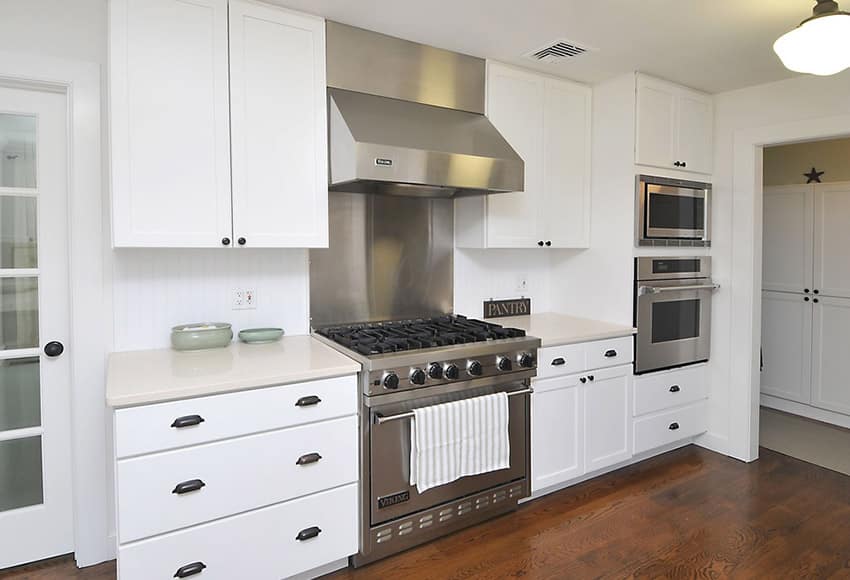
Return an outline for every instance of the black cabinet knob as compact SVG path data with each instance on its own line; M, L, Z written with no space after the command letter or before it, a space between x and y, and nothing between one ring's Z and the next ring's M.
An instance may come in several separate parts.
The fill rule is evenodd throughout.
M818 298L814 298L813 301L813 303L819 303L819 299Z
M221 241L222 245L227 246L229 246L231 242L230 238L228 237L223 237Z
M538 240L538 246L540 246L540 247L544 246L544 241L540 240L539 242Z
M300 541L304 541L316 537L320 534L322 530L317 526L313 526L302 530L296 535L296 540Z
M806 288L804 289L804 293L808 294L810 291L810 289Z
M588 375L588 380L590 381L594 381L595 379L594 375Z
M476 360L468 361L467 367L467 371L470 376L481 376L483 372L483 368L480 362Z
M184 494L200 490L206 485L202 480L198 479L194 479L178 483L172 491L173 494L181 495Z
M582 384L585 384L587 382L587 378L585 377L580 377L580 379L579 379Z
M443 374L443 370L442 366L438 363L430 363L428 367L428 376L433 379L437 380L442 378Z
M239 238L238 238L237 242L240 246L244 246L245 245L247 241L246 238L242 237L241 237Z
M199 415L195 414L196 415L189 415L176 418L171 425L172 428L183 428L198 425L206 420Z
M678 385L673 385L669 387L669 392L674 393L680 392L680 386Z
M321 402L321 400L318 396L314 395L306 396L300 398L296 401L295 406L300 407L314 406Z
M178 569L175 573L173 577L176 578L186 578L200 573L208 567L202 562L198 561L183 566Z
M804 296L804 301L806 302L810 301L810 299L807 295L805 298Z
M682 162L681 165L683 167L687 167L687 163L686 162Z
M674 166L679 167L681 166L681 162L679 161L675 161L674 164Z
M444 373L446 378L452 380L459 378L459 368L454 364L450 364L444 367Z
M668 429L674 431L679 429L680 427L678 423L676 422L674 422L669 425Z
M817 289L816 288L813 292L815 293L813 294L817 294L816 295L820 293L821 292Z
M423 385L426 381L427 377L425 372L421 369L417 368L411 371L409 377L411 382L416 385Z
M297 460L295 464L301 466L310 464L315 463L322 459L322 456L318 453L310 453L300 456Z
M552 242L550 241L546 241L545 244L548 248L549 247L552 245Z
M50 341L45 345L44 349L44 353L49 357L57 357L61 355L64 351L64 346L61 342L55 341Z

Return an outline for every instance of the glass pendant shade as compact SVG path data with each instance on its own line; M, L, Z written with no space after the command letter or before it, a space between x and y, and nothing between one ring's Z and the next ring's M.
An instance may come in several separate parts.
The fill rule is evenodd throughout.
M774 50L786 68L796 72L825 76L836 74L850 67L850 13L835 12L804 21L801 25L780 37L774 44Z

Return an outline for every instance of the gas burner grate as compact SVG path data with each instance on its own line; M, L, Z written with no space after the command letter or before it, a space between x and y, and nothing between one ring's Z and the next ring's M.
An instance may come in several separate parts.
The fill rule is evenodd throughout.
M496 324L467 318L459 315L451 316L446 315L429 319L421 319L355 324L323 328L317 333L365 356L436 347L521 337L525 336L525 332L520 329L503 327Z

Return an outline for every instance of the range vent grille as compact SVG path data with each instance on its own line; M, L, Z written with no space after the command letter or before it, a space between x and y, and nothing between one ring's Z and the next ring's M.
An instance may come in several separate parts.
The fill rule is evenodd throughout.
M576 58L596 49L583 47L576 43L565 39L558 39L543 46L524 55L524 58L538 62L551 63L557 63Z

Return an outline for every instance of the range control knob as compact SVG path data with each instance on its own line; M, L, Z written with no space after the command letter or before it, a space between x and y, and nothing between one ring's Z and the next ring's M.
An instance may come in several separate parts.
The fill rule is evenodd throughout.
M385 389L389 389L393 390L398 388L399 384L399 378L395 372L388 372L383 375L382 383Z
M508 357L502 356L497 357L497 367L499 370L504 372L512 370L512 361Z
M430 363L428 367L428 376L433 379L437 380L443 378L443 370L442 366L438 363Z
M483 368L480 362L476 360L470 360L467 365L467 371L470 376L482 376Z
M425 371L419 368L415 368L411 370L409 377L411 382L416 385L423 385L427 379Z
M444 374L446 378L451 380L455 380L459 378L459 368L454 364L449 364L444 367Z
M531 353L523 352L518 357L518 363L520 367L526 368L530 368L534 366L534 357Z

